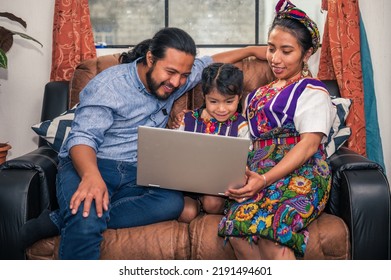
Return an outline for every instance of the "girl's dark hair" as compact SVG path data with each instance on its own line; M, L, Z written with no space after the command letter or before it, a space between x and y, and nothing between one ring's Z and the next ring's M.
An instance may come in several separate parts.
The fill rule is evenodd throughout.
M203 69L202 76L202 91L204 96L208 94L212 91L216 89L220 93L224 95L228 95L232 96L236 95L241 96L243 92L243 72L237 67L232 64L226 63L213 63ZM241 112L242 110L240 102L239 103L238 110L236 111Z
M303 54L313 46L312 43L312 38L310 33L308 29L300 22L298 20L286 18L275 18L273 22L271 27L270 27L268 35L270 35L271 31L277 27L281 27L285 30L290 33L297 38L299 44L302 48L302 54Z
M164 58L166 54L166 49L171 48L187 53L195 57L196 55L196 46L194 41L188 33L181 29L173 27L168 27L162 29L156 33L152 39L148 39L141 42L134 47L129 51L121 54L119 59L120 63L129 63L134 61L138 58L142 57L141 62L146 64L146 55L147 51L151 51L155 61Z

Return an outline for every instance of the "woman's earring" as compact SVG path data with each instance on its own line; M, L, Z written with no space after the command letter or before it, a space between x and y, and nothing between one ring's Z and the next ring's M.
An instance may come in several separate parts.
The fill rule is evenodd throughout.
M303 62L302 76L305 77L307 77L309 75L309 71L308 64L307 62Z

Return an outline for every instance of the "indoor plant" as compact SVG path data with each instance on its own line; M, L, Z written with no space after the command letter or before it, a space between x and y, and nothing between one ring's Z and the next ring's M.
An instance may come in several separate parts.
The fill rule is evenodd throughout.
M13 35L17 35L25 39L31 40L37 43L42 47L42 44L37 40L28 35L23 33L10 30L0 25L0 68L6 69L8 65L8 60L6 54L13 45ZM27 25L25 21L11 13L5 12L0 12L0 17L6 18L10 20L18 23L26 29ZM11 145L7 143L0 143L0 164L2 164L6 159L7 154L9 149L11 149Z
M23 33L10 30L2 26L0 26L0 68L4 68L6 69L8 64L8 60L6 54L12 46L13 44L13 37L14 35L18 35L23 38L26 39L34 41L40 45L42 48L42 44L37 40L28 35ZM27 25L25 21L11 13L5 12L0 12L0 17L3 17L15 22L19 23L21 25L26 29Z

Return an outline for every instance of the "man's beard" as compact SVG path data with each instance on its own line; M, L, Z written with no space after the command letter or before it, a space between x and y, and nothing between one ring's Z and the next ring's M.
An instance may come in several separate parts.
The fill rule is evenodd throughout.
M146 79L147 85L151 94L154 96L159 100L167 100L168 98L171 94L173 92L177 89L176 88L170 93L168 93L164 92L163 95L159 95L157 92L157 90L165 83L160 83L160 84L157 82L152 78L152 74L154 69L154 65L152 68L150 68L146 74Z

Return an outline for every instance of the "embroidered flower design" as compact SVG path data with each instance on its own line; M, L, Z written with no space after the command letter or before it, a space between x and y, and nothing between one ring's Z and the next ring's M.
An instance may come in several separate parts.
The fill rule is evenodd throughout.
M255 215L255 220L251 226L250 225L249 230L252 234L253 233L259 232L266 228L268 228L270 227L272 223L272 219L274 215L268 215L267 212L262 212L264 213L259 212L256 217Z
M273 200L269 199L271 198L266 197L264 201L261 205L261 207L267 209L269 213L273 208L273 205L277 203L278 201L279 203L279 199Z
M329 166L326 161L325 161L321 159L317 160L316 168L317 166L317 171L320 175L324 177L328 175L330 175L328 174L330 173Z
M313 172L313 168L311 166L311 168L307 166L308 167L303 168L302 172L300 174L306 178L310 179L314 178Z
M269 188L269 193L268 191L269 195L267 196L269 196L271 200L278 200L280 199L282 195L282 191L278 189L277 189L272 186L272 187Z
M309 193L311 189L311 181L306 178L302 176L296 176L298 177L293 177L289 183L288 188L293 191L294 191L299 194L304 194L302 195Z
M288 242L291 238L292 237L292 233L289 227L285 223L281 223L277 230L277 235L278 235L281 242L284 243Z
M241 221L251 220L254 215L257 211L258 210L258 206L255 204L251 203L249 204L243 205L239 207L235 217L236 220Z

